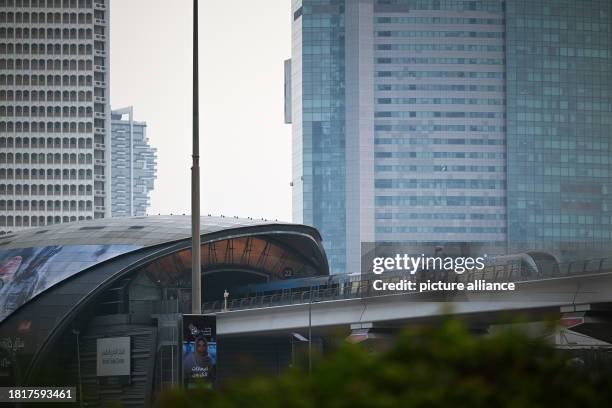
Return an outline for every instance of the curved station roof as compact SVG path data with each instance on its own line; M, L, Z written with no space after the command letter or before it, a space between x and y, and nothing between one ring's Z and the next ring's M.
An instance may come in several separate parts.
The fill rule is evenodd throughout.
M9 235L0 236L0 251L17 248L46 246L51 244L58 245L93 244L97 245L124 244L143 246L148 246L187 238L191 237L191 217L183 216L164 215L160 216L131 217L127 218L105 218L89 221L70 223L30 229ZM247 218L209 216L201 218L201 234L204 235L220 231L262 225L281 225L299 228L303 226L295 224L280 223Z
M176 303L175 312L187 314L190 294L191 258L191 218L187 216L150 216L104 219L36 228L0 237L0 338L14 338L17 334L24 343L21 352L35 359L54 337L64 332L83 316L121 313L121 306L134 301L129 296L137 291L137 286L149 288L147 294L155 293L155 306L172 301ZM224 290L244 284L330 274L319 231L309 226L263 220L208 216L201 218L201 271L204 277L203 300L222 298ZM127 293L125 300L108 300L107 293L116 289L116 293Z

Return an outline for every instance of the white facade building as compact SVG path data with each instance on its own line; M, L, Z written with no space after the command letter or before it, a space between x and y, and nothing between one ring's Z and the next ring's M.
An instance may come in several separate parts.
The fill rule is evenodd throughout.
M110 216L110 176L107 164L110 153L109 56L109 0L0 0L0 234L31 227Z

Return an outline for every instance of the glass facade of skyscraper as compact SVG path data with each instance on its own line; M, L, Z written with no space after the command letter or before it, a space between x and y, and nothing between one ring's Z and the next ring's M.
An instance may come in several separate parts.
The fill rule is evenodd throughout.
M506 2L507 40L507 131L508 167L508 239L511 247L552 249L571 258L573 249L609 247L612 219L612 178L610 172L612 149L612 91L611 36L612 3L608 0L513 0Z
M343 1L332 0L306 1L293 1L293 22L299 22L299 33L294 25L294 36L301 40L298 45L294 40L294 47L301 48L301 59L294 59L292 65L292 82L301 85L293 95L294 100L299 97L302 109L293 109L293 125L301 130L298 135L294 133L294 169L293 186L294 202L297 200L304 204L294 207L294 219L317 228L326 237L324 243L330 263L334 265L337 271L344 270L345 247L345 192L344 85L344 34Z
M501 241L505 239L504 40L503 8L500 1L391 1L377 0L374 5L375 83L374 141L375 171L376 241L399 241L470 242Z
M294 220L319 227L329 252L332 272L357 269L361 242L487 243L513 251L536 249L548 250L563 258L577 243L593 249L595 243L608 247L612 214L610 167L612 127L611 4L609 0L360 0L330 1L294 0L291 76L294 170Z

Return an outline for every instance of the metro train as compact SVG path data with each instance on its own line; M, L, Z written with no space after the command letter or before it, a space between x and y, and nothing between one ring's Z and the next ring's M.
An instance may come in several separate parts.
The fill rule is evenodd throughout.
M234 289L232 295L233 299L277 295L281 297L298 296L313 293L328 293L332 295L343 297L356 297L367 295L371 290L373 280L382 279L386 282L398 282L403 279L411 279L417 282L429 280L435 281L439 280L451 282L467 282L482 279L492 282L513 282L538 279L554 276L559 272L558 262L554 256L543 252L529 252L518 254L490 257L485 262L485 267L479 271L468 271L462 274L458 274L453 271L427 270L419 270L412 275L404 271L387 271L380 275L369 273L363 274L359 273L337 274L326 276L289 279L266 283L245 285Z

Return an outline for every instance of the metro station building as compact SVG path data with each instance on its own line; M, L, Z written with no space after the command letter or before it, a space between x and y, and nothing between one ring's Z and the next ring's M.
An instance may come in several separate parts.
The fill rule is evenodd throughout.
M150 216L98 220L42 227L0 237L0 385L82 386L84 402L97 405L110 400L119 400L126 405L148 405L155 391L179 383L179 316L191 312L191 261L190 216ZM293 278L329 275L329 268L318 230L308 226L259 220L208 216L201 219L201 252L203 284L202 301L222 300L224 292L241 285ZM127 378L101 380L96 373L96 343L99 338L130 337L131 370ZM231 353L220 343L220 359L227 371L220 370L219 377L231 376ZM279 354L270 351L270 365L281 365Z

